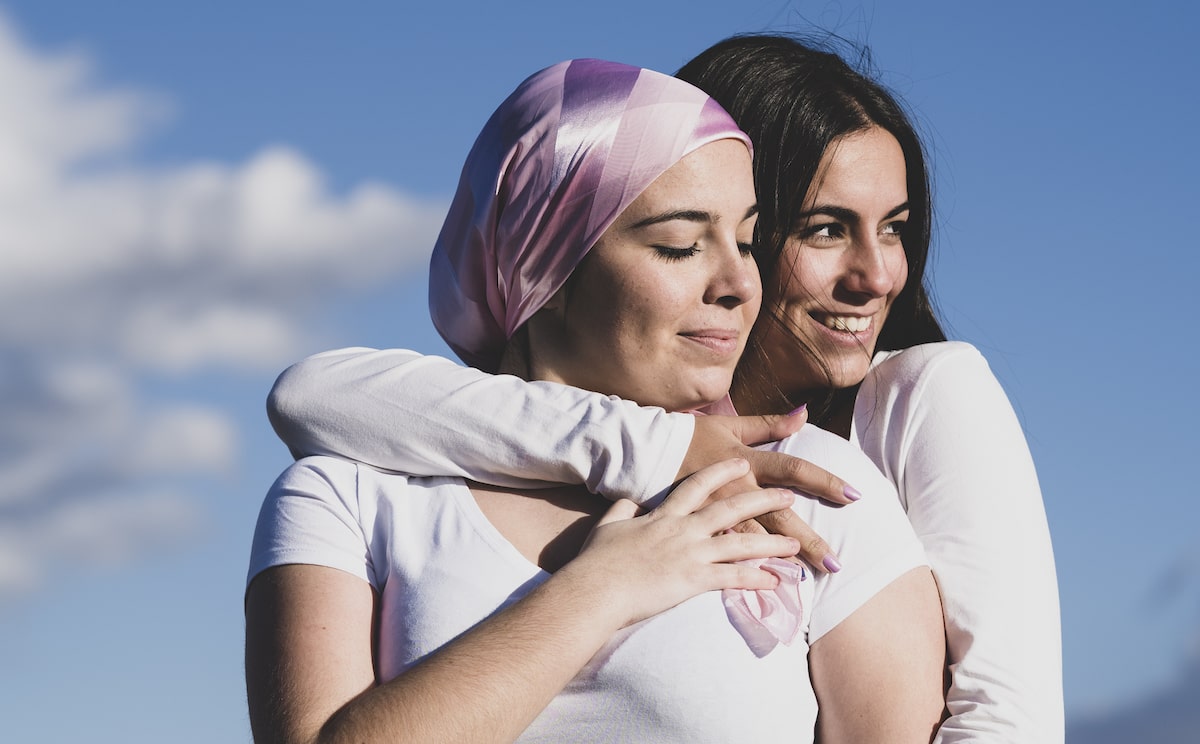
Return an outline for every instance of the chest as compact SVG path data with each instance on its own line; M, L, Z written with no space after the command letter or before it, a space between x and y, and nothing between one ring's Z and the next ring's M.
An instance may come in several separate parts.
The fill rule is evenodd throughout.
M579 487L567 487L539 490L535 499L526 495L471 482L470 491L479 511L491 526L527 560L545 571L553 573L578 554L591 530L608 506L604 499Z
M772 739L809 742L817 709L808 677L807 647L802 639L761 659L754 657L727 619L718 593L708 593L617 634L552 702L519 741L526 742L560 742L568 729L572 741L707 742L765 741ZM433 495L410 492L375 515L392 526L372 532L390 537L371 543L371 559L382 579L377 667L381 680L390 679L511 602L515 602L549 577L484 515L484 505L462 489ZM557 517L571 523L585 517L564 514ZM529 543L536 550L537 536L545 533L534 529Z

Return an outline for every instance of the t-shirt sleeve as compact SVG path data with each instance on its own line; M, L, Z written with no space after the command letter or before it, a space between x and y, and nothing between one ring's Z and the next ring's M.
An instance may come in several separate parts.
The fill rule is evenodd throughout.
M319 565L338 569L358 577L379 588L373 565L368 538L362 525L371 523L372 505L359 503L357 484L357 466L353 463L332 458L314 457L295 462L272 485L261 508L252 544L247 586L261 572L271 567L294 564Z
M446 359L403 350L352 348L317 354L290 367L277 380L268 398L268 413L275 430L295 456L334 455L350 458L382 469L422 476L456 476L505 487L533 487L550 483L581 483L594 493L646 503L669 488L690 444L695 418L550 382L528 382L509 375L491 375Z
M847 441L814 426L807 426L797 434L769 447L810 461L855 485L863 495L859 501L845 506L835 506L812 498L798 497L792 509L830 545L838 556L843 569L834 574L816 574L813 604L809 627L809 644L814 643L896 579L915 568L928 565L921 545L899 504L894 487L859 449Z
M950 716L938 733L936 742L1062 742L1064 737L1059 604L1053 552L1038 479L1021 427L1003 390L978 351L968 344L954 342L912 347L878 364L861 389L855 411L855 433L865 450L897 485L913 528L924 545L942 595L952 682L946 699Z

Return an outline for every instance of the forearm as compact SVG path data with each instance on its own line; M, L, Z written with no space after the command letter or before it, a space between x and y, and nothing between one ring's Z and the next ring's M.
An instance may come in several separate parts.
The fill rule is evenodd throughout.
M246 672L250 716L256 742L263 744L324 744L328 742L505 742L514 740L623 623L613 614L620 605L592 575L564 569L517 603L485 620L395 678L376 685L371 639L373 594L366 582L336 569L311 565L286 565L267 570L254 580L246 597Z
M553 383L529 383L512 376L493 376L443 359L401 350L346 349L313 356L289 368L279 377L268 399L268 414L276 431L295 456L333 453L378 467L418 475L452 475L506 487L529 486L538 483L584 483L591 491L644 503L668 487L689 445L694 425L691 415L669 413Z
M592 586L564 569L524 599L487 620L398 677L365 693L336 713L322 729L319 743L396 741L401 731L405 742L511 742L518 737L621 625L605 613Z

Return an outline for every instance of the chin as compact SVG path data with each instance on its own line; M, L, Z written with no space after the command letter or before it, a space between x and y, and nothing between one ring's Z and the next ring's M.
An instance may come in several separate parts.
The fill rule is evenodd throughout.
M856 386L864 380L870 368L870 359L858 358L831 370L830 381L830 387L836 390Z
M708 406L721 403L726 399L732 380L725 384L697 389L695 393L689 396L689 400L671 410L686 411L692 411L702 409Z

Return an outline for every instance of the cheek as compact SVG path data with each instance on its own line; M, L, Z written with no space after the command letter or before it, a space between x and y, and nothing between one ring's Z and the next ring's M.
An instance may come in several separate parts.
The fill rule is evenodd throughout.
M805 306L832 298L837 281L838 267L831 259L830 253L797 248L785 252L781 266L779 289L779 295L785 304L797 304Z
M663 328L672 328L677 319L672 295L660 284L632 285L626 283L613 287L611 292L598 299L594 308L599 327L597 331L609 348L625 353L635 352L642 353L662 347Z

